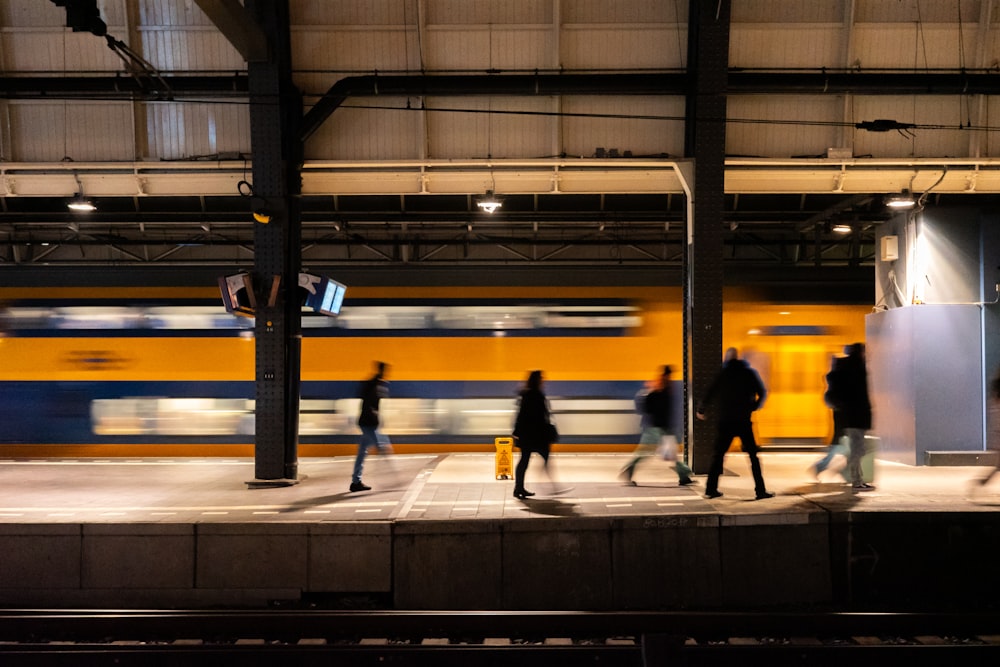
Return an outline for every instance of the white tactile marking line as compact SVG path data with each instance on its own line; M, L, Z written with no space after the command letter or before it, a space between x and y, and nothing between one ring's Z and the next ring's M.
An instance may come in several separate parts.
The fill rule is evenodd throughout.
M614 498L603 497L587 498L581 498L570 496L558 496L554 499L562 500L576 504L586 503L591 504L602 504L612 507L627 507L637 503L655 503L659 505L681 505L684 503L676 501L699 501L701 497L669 496L661 496ZM452 501L438 501L420 500L413 503L415 507L409 511L418 511L416 507L449 506L457 505ZM502 506L508 501L504 500L481 500L478 507L491 506ZM550 500L549 496L536 496L526 502ZM658 502L667 500L674 501L668 503ZM457 511L463 507L455 507Z
M253 515L274 515L288 512L291 507L283 505L234 505L230 506L178 506L156 507L144 506L69 508L65 507L0 507L0 517L14 518L28 515L43 514L53 517L63 517L84 515L113 516L124 516L128 514L145 514L151 516L171 516L186 512L203 516L236 514L247 512ZM432 507L450 507L457 512L472 512L492 507L504 507L506 500L481 500L474 506L470 506L466 500L461 503L449 500L435 501L418 499L429 475L430 470L418 474L411 487L400 501L386 501L337 503L335 508L303 510L302 514L330 514L335 510L352 510L359 514L369 514L390 511L389 518L403 518L412 512L423 512ZM625 508L640 504L652 504L663 507L672 506L681 506L685 503L702 500L700 496L677 495L673 496L586 497L558 496L560 500L577 504L600 504L610 508ZM537 499L546 500L546 495Z
M294 509L294 505L218 505L216 506L107 506L70 508L55 506L25 507L0 507L0 513L16 512L21 513L53 513L71 511L75 513L89 512L96 513L129 512L168 513L186 512L199 513L227 513L245 511L257 513L286 512L290 509ZM383 508L397 505L397 501L379 501L377 502L364 502L336 503L336 508Z
M255 465L253 460L244 461L223 459L215 460L198 459L194 460L123 460L101 459L81 459L77 460L69 459L54 460L40 459L21 460L9 459L0 459L0 465L66 466L65 465L78 467L86 465L115 466L181 466L204 465L215 467L226 465L253 467Z
M405 518L417 503L417 499L433 473L436 466L435 464L439 459L435 457L434 463L419 471L403 496L396 511L391 513L388 518L393 519ZM425 511L422 509L416 511Z

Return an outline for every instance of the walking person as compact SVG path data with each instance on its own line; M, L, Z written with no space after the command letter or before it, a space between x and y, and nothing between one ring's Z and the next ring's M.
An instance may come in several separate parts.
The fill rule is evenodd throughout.
M976 481L979 487L985 486L1000 470L1000 371L988 385L987 429L987 439L986 448L996 452L997 460L996 466L984 477Z
M523 500L536 494L525 489L525 476L531 454L536 453L543 458L546 473L549 473L549 457L551 444L557 439L557 432L553 424L547 399L542 389L543 383L542 370L532 370L529 375L524 388L520 391L518 410L513 431L517 446L521 452L519 460L515 468L515 487L513 493L514 497Z
M826 374L827 389L824 395L824 401L831 410L833 419L833 435L826 455L809 468L818 482L821 473L827 469L834 458L838 455L847 455L849 449L842 441L844 434L843 415L844 385L841 367L843 362L850 353L852 346L848 345L844 347L844 356L834 356L831 365L831 370ZM841 472L845 479L850 482L846 468Z
M872 425L872 410L868 390L864 343L855 343L842 363L844 395L843 399L842 416L845 436L849 446L847 468L853 492L861 492L874 490L874 486L864 481L862 471L862 459L865 455L865 435Z
M370 490L372 488L361 481L365 460L369 449L374 447L382 454L392 454L391 441L378 429L381 422L379 412L380 400L388 396L388 382L386 378L389 367L385 362L379 361L375 363L375 374L360 385L359 395L361 402L360 413L357 423L362 433L357 450L350 487L351 492Z
M620 473L626 484L636 486L633 478L635 470L640 462L655 454L664 436L675 435L674 404L673 390L670 379L672 372L671 365L665 365L656 379L649 382L635 396L636 409L641 415L641 430L640 441L629 462ZM679 485L683 486L696 483L691 477L692 470L679 458L673 463L679 479Z
M724 496L718 489L718 480L723 471L724 457L733 439L739 437L743 451L748 455L755 484L756 500L770 498L775 495L767 491L757 454L758 450L753 432L752 413L761 407L766 396L766 390L758 373L746 362L738 357L738 350L732 346L726 350L722 369L710 385L704 397L698 404L696 411L697 419L705 420L704 408L718 398L719 402L718 432L713 447L713 457L709 471L705 496L710 499Z

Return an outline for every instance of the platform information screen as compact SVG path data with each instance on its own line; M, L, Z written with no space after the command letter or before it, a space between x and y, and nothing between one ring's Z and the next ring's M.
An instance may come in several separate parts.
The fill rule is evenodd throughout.
M340 313L346 291L346 286L336 281L326 277L321 277L319 283L314 285L315 292L308 292L304 305L318 313L330 316L334 316Z

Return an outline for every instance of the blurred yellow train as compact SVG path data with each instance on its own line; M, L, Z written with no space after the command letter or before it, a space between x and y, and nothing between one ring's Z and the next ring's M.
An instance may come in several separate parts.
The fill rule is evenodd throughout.
M369 374L374 359L391 363L391 396L384 402L385 428L399 451L489 451L495 437L509 434L518 390L530 369L542 369L564 450L619 451L633 447L639 428L632 398L662 364L682 365L682 306L680 288L440 287L350 287L338 318L303 313L302 388L299 451L303 456L349 454L356 441L357 383ZM225 313L215 286L199 288L122 289L0 289L0 412L6 427L0 433L1 456L172 456L253 455L254 351L252 321ZM864 340L864 319L871 305L778 304L756 299L749 291L726 290L723 323L723 344L737 346L759 371L770 393L755 421L762 444L820 444L831 437L830 415L822 400L825 372L845 344Z

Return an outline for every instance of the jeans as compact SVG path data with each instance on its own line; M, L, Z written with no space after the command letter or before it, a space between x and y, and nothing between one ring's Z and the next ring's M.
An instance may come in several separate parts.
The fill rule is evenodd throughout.
M814 464L814 468L817 475L825 470L837 455L842 455L847 456L849 451L849 446L845 443L842 437L836 444L831 444L828 448L827 454L821 459ZM841 471L845 479L850 481L847 467Z
M655 454L662 437L666 434L664 430L658 427L649 427L644 429L640 437L640 441L629 462L622 471L630 482L635 469L642 460ZM673 464L680 480L688 479L693 471L679 457Z
M380 454L392 453L391 444L387 436L378 431L377 427L367 426L361 426L362 435L359 442L352 477L352 483L359 483L361 480L365 459L370 448L374 447L378 450Z
M865 452L865 433L866 429L858 428L846 428L845 433L849 446L847 469L852 485L858 486L864 483L861 466L861 462Z

